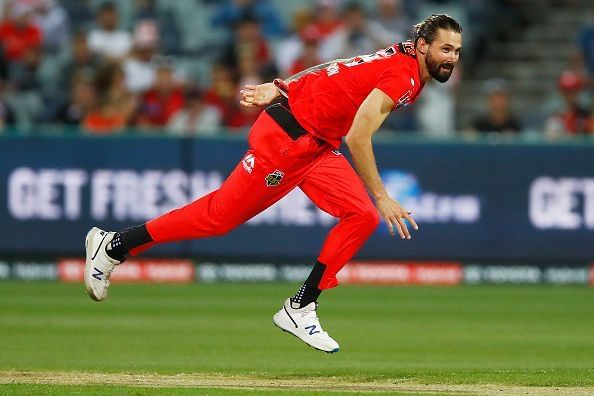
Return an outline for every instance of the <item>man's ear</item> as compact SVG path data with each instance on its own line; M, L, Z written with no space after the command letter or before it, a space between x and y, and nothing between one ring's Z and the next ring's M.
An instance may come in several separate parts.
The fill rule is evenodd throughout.
M421 37L417 42L417 52L418 52L424 55L427 53L428 48L428 44L425 40L425 39Z

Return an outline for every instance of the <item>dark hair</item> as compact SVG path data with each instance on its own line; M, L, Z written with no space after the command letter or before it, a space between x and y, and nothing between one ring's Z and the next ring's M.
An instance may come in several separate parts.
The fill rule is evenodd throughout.
M439 29L450 30L462 34L462 28L460 24L450 16L446 14L434 14L423 21L413 26L413 38L415 46L420 38L423 38L429 45L434 41Z

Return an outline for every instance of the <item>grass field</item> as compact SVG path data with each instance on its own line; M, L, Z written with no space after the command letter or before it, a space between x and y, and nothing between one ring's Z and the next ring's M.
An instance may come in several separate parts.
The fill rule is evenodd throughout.
M249 394L275 394L280 391L302 395L351 392L498 394L594 394L594 290L586 287L522 286L428 287L340 287L322 294L319 315L325 328L341 344L341 351L333 355L318 352L274 327L271 318L286 296L298 286L289 284L145 285L114 285L108 300L102 303L91 302L81 285L52 283L0 282L0 394L214 394L234 394L241 390Z

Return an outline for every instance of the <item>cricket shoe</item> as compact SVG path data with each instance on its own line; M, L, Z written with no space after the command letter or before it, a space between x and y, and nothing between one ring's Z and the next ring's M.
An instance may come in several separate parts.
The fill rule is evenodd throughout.
M86 255L86 263L85 267L84 278L86 289L90 297L96 301L103 301L107 296L108 290L110 283L110 276L116 265L122 263L108 256L105 249L115 236L115 232L109 232L93 227L87 234L85 239Z
M317 302L313 302L304 307L296 309L292 307L290 299L287 299L280 310L273 316L273 321L275 325L284 331L289 333L295 336L314 348L329 353L339 352L339 346L337 342L329 336L327 332L323 331L316 313L317 307Z

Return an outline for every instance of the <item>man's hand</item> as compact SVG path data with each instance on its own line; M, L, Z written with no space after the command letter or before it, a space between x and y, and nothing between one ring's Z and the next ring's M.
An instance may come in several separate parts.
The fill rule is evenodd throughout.
M278 88L272 83L264 83L266 84L252 85L245 85L243 89L240 92L242 96L240 104L246 107L256 107L265 106L269 104L280 95Z
M381 216L387 224L391 235L395 237L395 228L397 229L399 234L402 239L411 239L411 236L404 220L406 220L412 225L415 230L418 230L418 226L415 221L405 209L401 206L399 202L394 200L387 195L381 195L375 202L377 208Z

